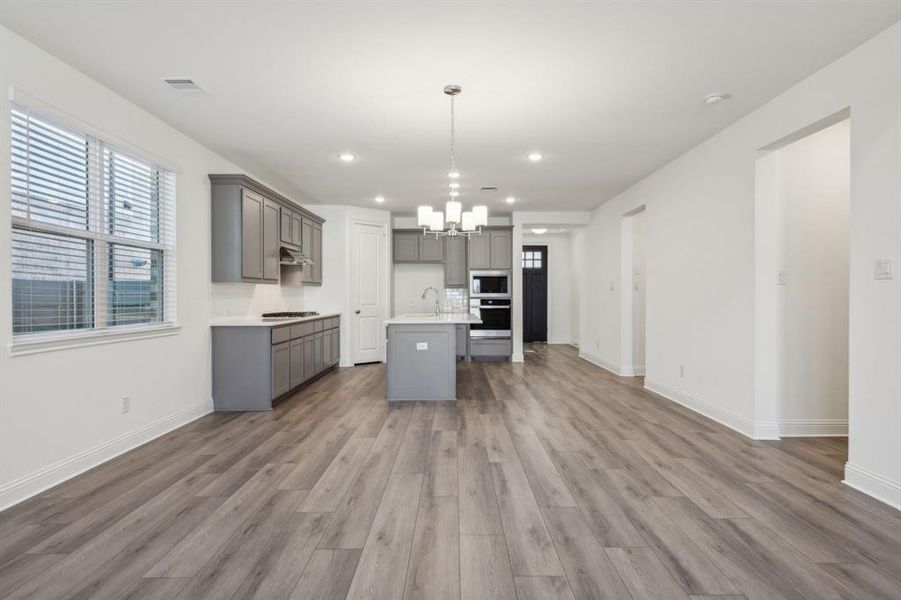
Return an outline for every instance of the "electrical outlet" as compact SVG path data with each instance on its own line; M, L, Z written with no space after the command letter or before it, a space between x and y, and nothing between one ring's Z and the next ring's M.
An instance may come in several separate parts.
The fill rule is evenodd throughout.
M776 276L776 285L787 285L787 273L785 269L778 269Z
M893 279L893 257L875 258L874 265L874 278L877 280L889 280Z
M614 293L615 291L615 282L610 282L609 285L609 289L610 293Z
M123 396L122 399L122 414L125 414L130 412L131 405L129 396Z
M680 378L684 378L685 373L684 370L684 366L682 365L681 364L679 368Z

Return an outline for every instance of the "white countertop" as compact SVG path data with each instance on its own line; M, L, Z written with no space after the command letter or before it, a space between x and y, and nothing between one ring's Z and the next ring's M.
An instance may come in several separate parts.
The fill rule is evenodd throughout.
M228 317L213 319L210 323L210 327L274 327L299 323L339 316L339 312L327 312L315 316L281 319L267 319L265 320L260 317Z
M430 313L415 313L411 314L404 314L393 317L385 321L385 325L414 324L420 325L425 324L445 325L443 324L481 324L482 320L469 313L444 313L437 315Z

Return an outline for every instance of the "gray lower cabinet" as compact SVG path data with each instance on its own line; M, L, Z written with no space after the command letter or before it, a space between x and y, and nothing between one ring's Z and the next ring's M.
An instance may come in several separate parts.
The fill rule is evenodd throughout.
M281 326L212 326L213 356L213 396L215 411L269 410L275 401L339 363L340 350L340 317L328 317L320 319Z
M324 334L321 332L315 334L314 343L314 373L318 374L324 369Z
M462 287L467 287L467 240L463 237L448 237L445 241L445 264L444 268L445 282L445 287L449 288Z
M305 374L306 372L308 378L314 377L316 375L315 362L315 334L304 338L304 361L303 359Z
M291 389L290 370L290 342L285 342L271 347L271 391L270 398L275 399L285 394Z
M458 358L463 357L467 357L468 355L469 327L466 325L456 324L456 355Z
M307 377L304 367L304 347L303 338L290 341L290 382L291 388L297 387L306 381Z
M512 354L512 340L508 338L472 338L470 341L470 355L475 358L480 357L503 358L509 358Z

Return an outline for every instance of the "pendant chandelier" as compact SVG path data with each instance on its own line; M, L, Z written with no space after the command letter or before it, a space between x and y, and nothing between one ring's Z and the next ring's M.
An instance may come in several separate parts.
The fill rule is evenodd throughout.
M463 211L461 202L457 200L460 194L460 174L456 167L455 158L455 120L454 105L455 97L463 91L459 85L446 85L443 90L446 95L450 96L450 170L447 174L450 200L446 202L444 211L434 211L431 206L418 206L418 225L423 228L423 235L434 235L438 237L455 237L460 236L469 237L474 234L481 235L481 226L487 226L487 206L473 206L471 211Z

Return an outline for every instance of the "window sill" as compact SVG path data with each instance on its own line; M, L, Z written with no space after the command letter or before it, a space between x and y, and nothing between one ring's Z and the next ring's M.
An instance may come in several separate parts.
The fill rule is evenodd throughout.
M60 334L26 336L20 339L15 339L8 344L10 356L15 357L63 350L75 348L109 344L177 335L182 327L178 325L169 324L165 325L132 327L112 330L96 330L83 332Z

